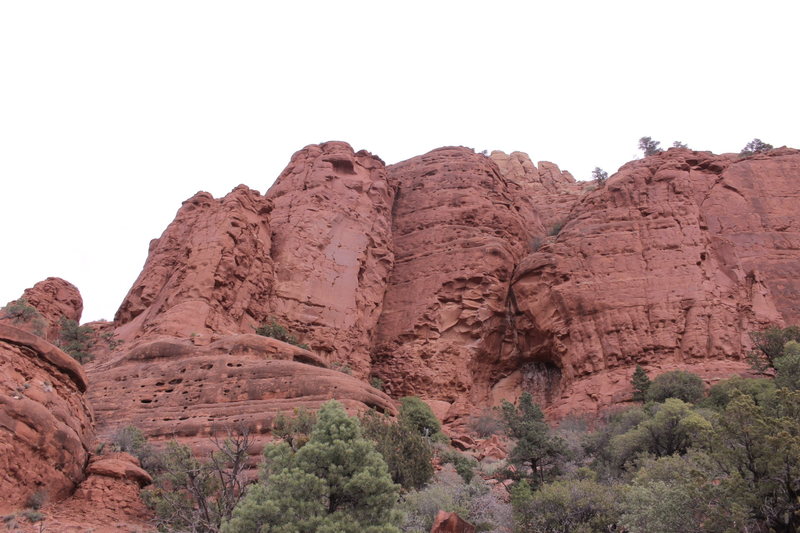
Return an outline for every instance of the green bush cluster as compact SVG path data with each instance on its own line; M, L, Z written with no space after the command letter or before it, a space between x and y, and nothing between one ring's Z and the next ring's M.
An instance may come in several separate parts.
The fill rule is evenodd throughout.
M58 343L62 350L74 358L82 364L91 361L95 356L90 352L94 344L93 336L93 329L87 325L80 326L77 321L62 317L59 323L60 326L59 339Z
M36 308L29 304L25 298L20 298L17 300L10 302L0 310L0 318L4 318L11 319L14 324L29 324L32 328L35 335L44 336L48 323Z
M300 342L297 337L291 334L285 327L281 325L273 318L268 321L255 328L255 333L262 336L273 338L286 343L308 350L310 347L306 344Z
M470 457L434 441L443 439L441 425L425 402L415 397L403 398L397 421L372 411L356 418L347 415L341 405L331 400L317 414L301 410L275 420L273 432L282 441L265 447L260 482L232 489L220 481L236 462L236 445L201 461L176 444L169 445L148 500L160 517L171 516L172 523L162 522L163 529L228 532L377 533L429 531L438 509L453 511L475 524L477 531L509 531L541 533L624 531L629 533L660 532L794 532L800 529L800 346L791 328L774 328L754 336L760 361L776 378L724 379L705 392L702 380L687 372L668 372L651 379L643 369L636 369L634 383L643 403L610 413L593 425L578 417L565 419L557 431L550 427L529 392L522 394L516 403L504 402L500 410L504 432L513 443L505 467L492 467L494 477L509 486L511 504L504 503L484 480L489 470ZM116 446L139 453L146 448L139 433L131 432L118 438ZM433 475L432 460L437 454L442 470Z

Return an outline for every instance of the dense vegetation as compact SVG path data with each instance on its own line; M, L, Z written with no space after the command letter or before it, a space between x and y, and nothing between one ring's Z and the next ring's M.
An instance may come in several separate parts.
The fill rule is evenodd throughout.
M753 334L755 349L749 358L771 377L723 379L707 391L699 377L684 371L669 372L650 378L642 367L637 368L631 383L639 402L591 421L575 417L563 420L557 429L550 428L530 394L524 393L516 404L505 402L500 409L484 412L470 423L485 436L501 430L513 443L507 461L479 461L450 447L429 407L416 397L403 398L397 420L370 411L359 418L349 416L335 400L327 403L316 413L302 409L275 419L272 432L279 440L265 448L259 481L244 487L241 481L249 442L246 432L235 432L223 441L215 441L216 452L206 458L195 458L186 447L173 442L157 453L135 428L127 428L115 436L115 446L137 455L156 478L153 486L145 490L145 500L157 512L159 528L172 531L275 532L428 532L438 509L457 512L484 532L578 533L620 531L631 533L711 532L786 533L800 530L800 340L799 328L774 328ZM443 467L434 474L434 463Z

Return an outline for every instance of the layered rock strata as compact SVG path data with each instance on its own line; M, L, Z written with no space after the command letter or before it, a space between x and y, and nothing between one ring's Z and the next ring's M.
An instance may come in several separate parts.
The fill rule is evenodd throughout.
M310 146L296 153L267 195L275 207L270 216L272 235L271 256L275 264L274 289L270 299L272 313L309 343L312 349L330 361L347 365L358 377L366 377L370 370L370 349L375 328L382 311L386 282L394 263L391 220L394 190L387 181L385 165L381 160L365 151L355 153L347 143L331 142L318 146Z
M393 218L395 265L388 283L374 347L374 372L386 382L394 395L412 394L451 403L471 403L487 391L481 389L509 364L514 348L506 318L508 289L516 264L527 252L532 233L520 213L508 182L491 159L464 148L443 148L389 167L390 180L397 189Z
M77 288L72 284L60 278L54 277L50 277L25 290L21 298L11 303L23 301L35 309L39 316L21 317L3 317L0 311L0 323L5 323L42 337L51 342L58 342L60 333L62 319L80 321L83 308L82 298Z
M256 455L268 436L275 418L278 414L291 415L296 408L318 409L326 400L336 398L355 411L371 408L392 414L395 410L389 397L352 376L326 368L320 357L308 351L274 339L251 334L242 334L223 337L209 345L197 346L190 340L155 340L143 343L93 368L89 397L96 410L100 437L109 440L118 429L132 424L154 439L177 439L208 447L213 436L247 428L257 445L251 452Z
M5 512L24 505L31 496L56 500L66 497L83 478L93 438L92 413L84 398L87 382L81 366L68 355L39 337L14 327L0 323L0 495L0 512Z
M747 159L676 149L628 164L608 180L607 185L586 195L573 209L558 237L519 263L513 282L514 320L522 352L528 352L539 367L521 366L503 386L515 390L535 388L550 403L575 402L574 393L584 380L602 383L602 390L630 391L624 377L636 363L655 368L676 365L718 375L747 371L742 355L751 347L747 333L772 324L795 323L799 314L795 297L800 286L800 221L791 208L800 196L800 151L784 149ZM583 407L605 404L589 393ZM601 379L615 369L617 378ZM623 399L611 396L609 403Z

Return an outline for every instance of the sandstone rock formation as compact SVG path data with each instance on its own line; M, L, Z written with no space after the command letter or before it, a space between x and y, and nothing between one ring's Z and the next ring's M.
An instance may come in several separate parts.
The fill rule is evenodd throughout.
M293 330L301 332L312 348L328 360L347 364L358 377L365 377L369 374L372 336L382 310L386 280L393 266L391 219L394 191L387 181L385 166L381 160L365 151L355 153L347 143L331 142L318 146L310 146L298 152L267 194L274 206L270 219L272 234L271 255L275 264L274 291L271 297L271 311Z
M142 336L172 338L209 337L213 334L252 333L252 326L265 319L268 311L265 305L272 287L272 261L270 255L270 230L266 216L272 205L256 191L240 185L223 199L215 199L207 193L198 193L183 204L176 217L161 237L151 242L149 255L143 270L115 315L116 334L129 348Z
M395 413L390 397L351 376L326 368L320 357L308 351L274 339L251 334L224 336L209 345L195 346L190 339L156 340L138 345L135 349L125 350L114 358L92 368L89 398L96 411L100 438L110 439L116 430L131 424L155 439L179 439L191 444L197 449L210 449L210 437L248 427L257 444L263 445L275 417L281 413L291 415L295 408L316 409L327 400L335 398L356 411L370 406L382 412ZM260 446L250 451L254 454L260 453Z
M41 336L51 342L58 341L60 329L60 322L62 318L76 321L80 321L83 308L82 298L77 288L72 284L60 278L50 277L25 290L21 298L23 299L39 313L40 317L30 320L23 321L6 318L0 321Z
M156 340L187 342L196 348L191 354L159 359L158 369L188 357L212 357L202 350L224 336L252 333L255 325L274 318L308 344L321 363L348 365L358 379L379 376L392 396L422 395L445 421L463 420L477 406L498 403L528 389L556 415L575 409L596 409L630 399L629 374L637 362L654 372L687 367L710 379L748 371L740 356L748 346L747 331L769 324L795 320L796 221L790 213L796 195L797 151L785 149L746 158L676 149L626 165L602 187L579 182L549 162L532 163L526 154L494 152L487 157L465 148L443 148L389 167L367 152L355 152L345 143L333 142L301 149L265 196L241 186L219 201L201 192L183 205L175 221L153 245L145 268L116 315L116 334L127 342L121 356L88 368L104 384L117 365L138 376L128 355ZM123 408L94 389L105 420ZM138 390L156 402L163 379L155 375ZM186 431L207 431L209 420Z
M124 452L94 457L87 469L87 478L82 482L73 495L64 501L47 505L41 511L45 517L42 523L47 531L112 533L122 531L156 531L150 524L152 513L141 500L139 493L141 488L152 481L150 475L139 467L138 460ZM32 531L40 531L37 527Z
M628 392L624 375L637 363L652 367L675 365L720 374L748 370L741 357L750 344L746 333L772 323L797 322L798 312L795 296L800 285L800 220L791 213L800 193L800 151L784 149L749 158L673 149L659 155L628 163L601 188L586 195L573 209L557 239L526 257L518 266L513 282L514 324L526 362L506 380L514 382L510 389L538 389L539 397L551 403L569 399L585 379L596 383L595 390ZM588 391L589 400L582 407L601 406L598 396ZM611 394L608 404L622 399Z
M436 516L430 533L475 533L476 529L473 525L467 522L460 517L456 513L440 510Z
M482 391L473 389L492 380L492 374L504 371L511 344L507 334L506 313L508 290L515 265L527 252L532 233L516 207L510 186L491 159L464 148L443 148L390 167L389 176L397 191L393 221L395 266L389 279L375 342L375 373L387 382L394 395L412 394L452 403L473 401Z
M83 370L75 360L41 338L12 326L0 323L0 495L0 512L5 512L22 505L33 495L39 493L50 500L58 500L67 496L84 477L84 470L93 438L92 415L83 395L87 385Z

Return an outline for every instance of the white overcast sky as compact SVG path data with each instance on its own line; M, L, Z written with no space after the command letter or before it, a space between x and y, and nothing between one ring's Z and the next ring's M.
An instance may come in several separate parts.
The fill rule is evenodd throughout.
M739 151L754 136L778 146L800 147L799 1L525 1L273 2L0 0L0 223L3 255L0 261L0 306L46 276L61 276L79 287L85 302L84 320L110 319L145 262L149 240L160 235L184 200L200 189L221 197L241 182L264 193L297 149L326 140L344 140L394 163L445 145L528 152L533 160L550 160L585 180L596 165L612 172L637 155L637 138L648 135L668 146L675 139L715 153Z

